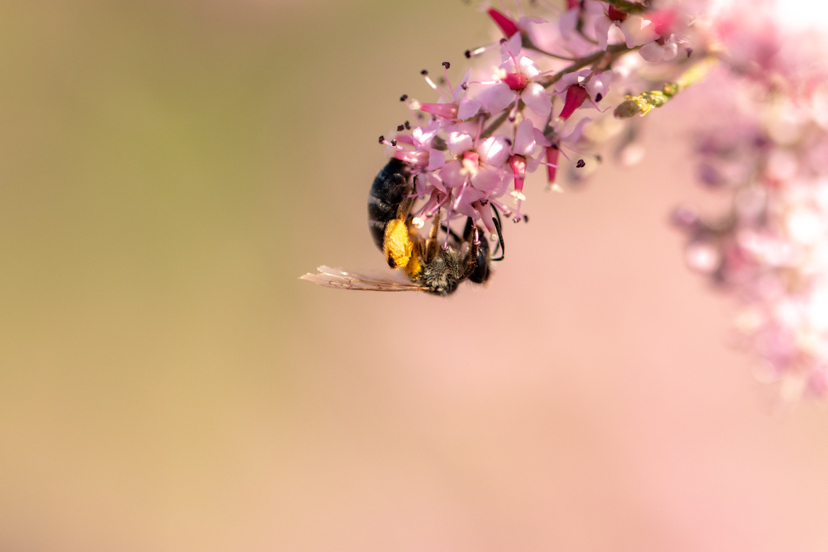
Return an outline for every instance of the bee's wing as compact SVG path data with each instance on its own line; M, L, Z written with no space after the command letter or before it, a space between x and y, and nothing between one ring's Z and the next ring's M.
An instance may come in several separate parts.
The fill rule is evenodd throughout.
M353 273L346 272L325 266L319 266L317 274L307 274L299 278L327 287L350 290L369 291L397 292L406 291L425 291L426 287L414 284L404 283Z

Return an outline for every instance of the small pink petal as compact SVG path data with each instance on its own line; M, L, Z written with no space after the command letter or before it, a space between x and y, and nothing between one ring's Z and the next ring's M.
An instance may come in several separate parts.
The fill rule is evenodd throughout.
M543 147L547 147L551 145L551 143L547 137L543 133L539 128L533 128L534 138L537 144Z
M527 156L531 155L536 146L536 142L534 136L534 127L531 121L527 119L518 125L515 137L515 142L513 148L513 152L518 155Z
M522 38L519 32L510 38L504 45L505 51L513 58L517 58L521 50L522 46Z
M484 198L485 197L485 193L471 186L468 186L462 189L462 195L458 197L460 200L456 206L459 206L459 204L467 204L471 209L471 204L472 204ZM474 216L474 214L470 214L467 216Z
M440 170L439 175L445 187L451 188L455 188L462 185L468 176L460 171L462 171L462 165L459 160L455 160L448 163Z
M530 109L539 115L545 118L549 116L552 106L551 97L547 91L539 83L533 82L528 84L522 92L520 97Z
M428 152L424 151L400 150L396 150L393 155L394 158L404 161L413 165L416 165L424 167L428 165Z
M427 177L426 173L420 173L415 176L415 193L419 196L425 195L427 186Z
M502 174L497 170L487 167L483 167L472 178L472 183L475 188L484 192L490 193L498 187L502 182Z
M578 123L566 133L561 136L561 141L570 144L574 144L580 139L582 134L583 128L587 123L592 121L592 118L586 117L578 121Z
M451 132L446 141L447 146L450 152L454 155L459 155L469 150L473 147L473 139L469 134L458 132Z
M503 83L498 83L482 91L475 99L481 102L486 111L493 113L500 112L510 105L515 101L516 94L511 90L507 84Z
M463 77L457 86L453 89L453 96L456 101L465 91L463 87L470 79L470 68L467 68L465 72Z
M540 72L537 66L530 58L524 56L519 59L519 71L528 78L532 79L537 76Z
M478 201L473 204L473 205L480 215L482 221L486 227L489 232L493 234L497 231L493 221L494 216L492 212L490 203L486 202L485 205Z
M474 208L471 205L469 201L467 201L466 196L472 188L468 188L464 193L462 197L460 202L454 205L454 210L459 213L465 216L470 217L474 219L477 218L478 214Z
M467 99L460 100L457 118L463 120L467 119L472 117L478 113L481 107L481 102L475 100Z
M415 141L413 136L406 134L399 134L395 136L395 138L398 144L414 145Z
M433 171L439 169L445 165L445 155L442 151L434 149L429 149L429 158L428 165L426 169L428 171Z
M425 112L434 114L445 119L454 119L457 117L458 109L454 103L424 103L420 105L420 110Z
M605 16L601 16L596 21L594 27L597 42L600 50L606 50L609 30L613 23L610 19Z
M575 6L568 10L559 17L558 24L560 33L564 40L569 40L576 30L578 20L580 13L580 6Z
M437 189L444 193L448 193L445 185L441 178L440 178L433 173L429 173L428 179L429 183Z
M664 45L663 61L670 61L674 59L677 55L678 49L678 45L674 42L669 41Z
M651 63L656 63L662 61L663 57L663 47L656 42L652 42L640 48L639 53L644 60Z
M649 21L645 20L641 17L636 15L630 15L627 19L620 24L621 31L624 35L627 47L632 48L636 46L640 46L656 40L659 36L655 31L655 26Z
M600 93L601 98L606 97L609 91L609 85L613 78L613 73L611 70L607 70L594 77L587 83L587 90L591 98L595 101L599 101L597 98Z
M496 135L486 139L479 145L477 149L480 154L480 159L483 163L496 168L502 166L506 161L510 154L508 142L506 137L502 135Z
M555 92L559 93L564 91L574 84L578 84L592 73L590 69L584 69L577 72L569 73L562 76L555 84Z

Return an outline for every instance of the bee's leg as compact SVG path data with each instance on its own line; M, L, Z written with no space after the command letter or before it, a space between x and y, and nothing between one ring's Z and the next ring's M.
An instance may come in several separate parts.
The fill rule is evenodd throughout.
M432 219L432 226L430 230L428 239L425 240L424 257L426 264L430 263L436 256L439 247L438 240L441 216L441 210L438 208Z
M467 217L467 219L463 232L463 240L466 241L468 240L471 234L474 223L473 219L471 217Z
M414 198L409 197L405 197L400 204L397 210L397 218L405 222L408 219L409 213L414 202Z
M495 205L492 205L496 217L493 218L493 222L496 228L499 242L498 245L501 253L500 257L496 258L492 258L491 261L502 261L505 256L505 246L503 237L502 232L502 223L500 217L499 211ZM494 251L497 252L497 249Z
M464 271L464 279L472 275L475 271L477 267L478 256L481 244L480 240L479 231L477 225L473 225L470 235L468 240L470 244L464 264L465 264Z

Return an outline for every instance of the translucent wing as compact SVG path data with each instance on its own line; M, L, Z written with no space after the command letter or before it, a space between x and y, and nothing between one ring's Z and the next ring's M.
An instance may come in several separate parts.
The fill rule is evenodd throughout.
M320 265L318 274L307 274L299 278L327 287L350 290L367 291L397 292L408 291L426 291L424 286L408 283L403 283L355 273L350 273Z

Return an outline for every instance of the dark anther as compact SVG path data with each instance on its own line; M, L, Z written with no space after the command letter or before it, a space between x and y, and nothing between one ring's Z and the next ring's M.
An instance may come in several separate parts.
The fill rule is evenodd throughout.
M523 218L524 222L527 223L529 222L529 218L527 214L526 216L524 213Z
M461 87L464 91L467 90L468 90L468 85L467 83L463 83L462 85L461 83Z
M595 100L596 102L600 102L603 97L604 96L600 93L599 92L596 96Z
M405 126L403 125L398 125L397 127L397 131L400 132L404 130L405 128Z
M465 56L468 60L471 56L471 52L470 50L466 50L464 53Z
M500 45L501 43L501 45L507 42L508 40L505 38L501 38L499 42Z
M559 148L558 144L552 144L552 146L551 147L556 150L560 149Z
M576 163L576 167L579 168L583 168L586 164L584 160L583 159L579 159Z
M403 102L407 100L408 98L407 94L404 94L400 97L400 101Z
M505 139L506 143L511 147L513 144L511 140L512 139L506 138Z
M424 69L424 70L421 71L421 75L425 76L428 75L428 71Z
M391 145L395 147L397 144L397 143L396 139L393 139L390 141Z
M691 48L686 48L686 54L688 58L690 57L693 52L693 49Z
M410 125L409 121L405 121L404 126L404 127L406 130L410 130Z
M380 136L379 137L379 143L381 144L385 141L385 137L382 135Z
M514 223L518 223L522 220L518 217L515 217L513 220Z
M487 199L484 199L480 200L480 205L482 206L486 206L488 204L489 200Z
M450 63L448 62L442 62L442 65L446 68L444 69L449 69L450 67Z
M513 116L509 116L508 119L509 122L515 122L516 118Z

